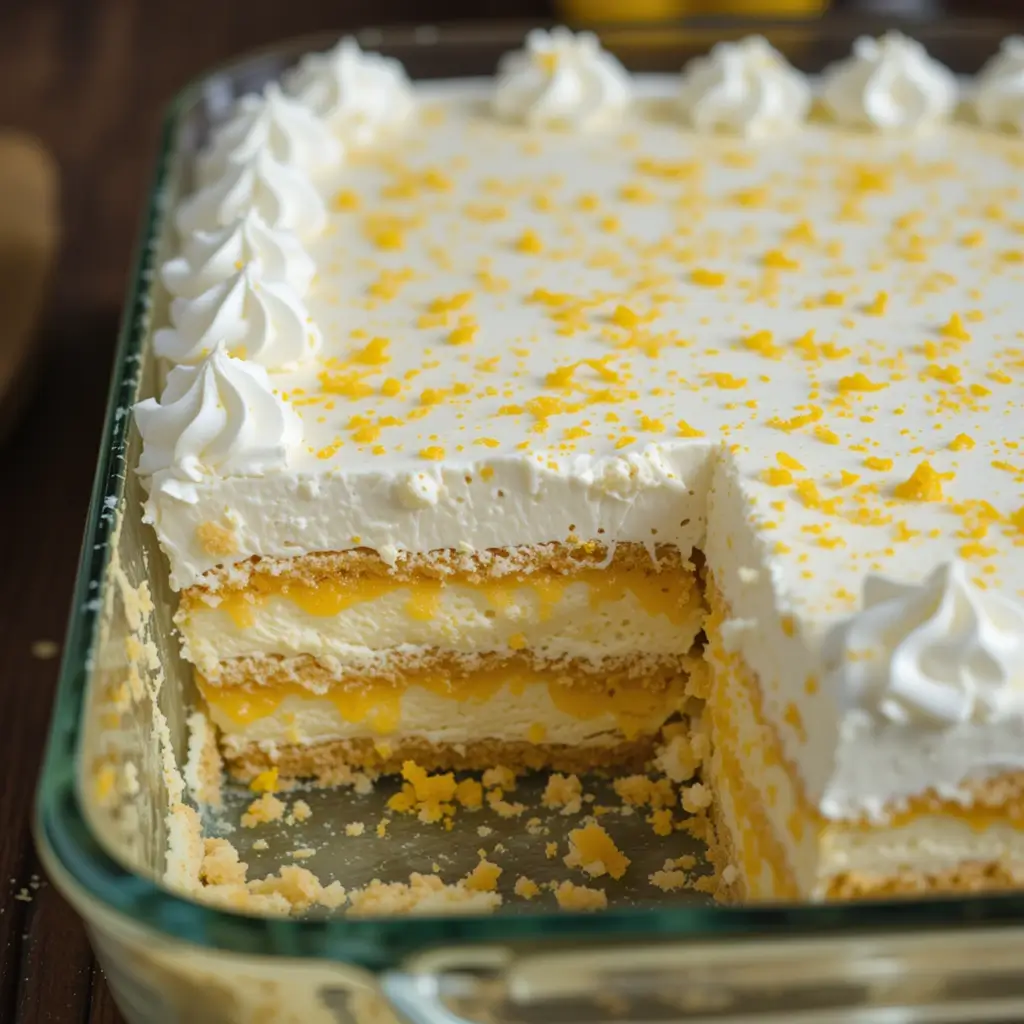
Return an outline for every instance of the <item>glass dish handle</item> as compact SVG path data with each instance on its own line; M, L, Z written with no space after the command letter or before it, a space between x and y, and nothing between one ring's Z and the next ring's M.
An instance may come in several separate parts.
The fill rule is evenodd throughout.
M763 1024L768 1021L784 1024L878 1024L971 1024L1024 1019L1024 926L1012 925L959 930L924 930L877 936L829 934L778 938L771 942L730 936L694 942L618 943L571 949L556 944L533 947L448 947L421 954L381 978L383 992L400 1018L410 1024L609 1024L633 1020L656 1024Z

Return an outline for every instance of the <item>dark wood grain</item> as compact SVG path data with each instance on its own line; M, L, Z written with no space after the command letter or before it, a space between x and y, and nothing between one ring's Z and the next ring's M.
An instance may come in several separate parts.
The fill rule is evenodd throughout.
M34 787L58 664L33 655L32 642L62 638L98 443L111 354L141 204L147 186L163 106L183 83L228 56L293 35L370 24L492 17L544 17L549 11L545 0L267 0L173 0L0 0L0 124L25 128L39 135L61 163L65 242L44 328L45 354L35 392L22 421L0 450L0 634L2 711L0 715L0 1016L3 1020L113 1023L119 1019L76 917L51 887L32 888L40 871L28 833ZM993 0L990 9L1020 15L1019 0ZM980 14L985 3L964 0L960 6ZM31 902L13 898L24 887Z

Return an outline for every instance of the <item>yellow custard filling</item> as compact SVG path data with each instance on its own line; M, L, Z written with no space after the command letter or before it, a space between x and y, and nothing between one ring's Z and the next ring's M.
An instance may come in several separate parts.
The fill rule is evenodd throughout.
M425 671L407 674L402 684L366 681L332 687L320 695L297 683L275 684L268 686L216 686L199 677L198 684L203 697L212 708L241 728L277 712L287 698L332 704L342 719L351 724L364 724L375 733L383 735L394 732L401 724L402 698L408 687L415 686L454 703L484 704L506 687L513 696L522 696L529 687L542 685L556 710L584 722L611 715L625 738L633 738L667 720L680 707L686 695L687 677L680 675L661 688L647 688L641 680L625 680L605 688L583 685L562 671L557 673L534 670L520 664L459 674Z
M586 586L592 611L632 596L648 616L662 616L681 628L689 625L702 604L692 573L675 571L652 573L637 569L586 569L567 575L544 573L506 580L455 584L481 594L496 613L523 604L536 608L536 621L542 622L549 618L569 587ZM315 584L255 574L244 589L227 590L218 595L217 607L227 613L239 629L254 626L258 609L272 597L285 598L313 617L332 617L358 605L399 593L405 596L404 611L409 618L419 621L431 621L438 615L444 588L453 585L441 580L427 578L401 582L379 577L324 579ZM202 607L202 597L185 601L189 611Z

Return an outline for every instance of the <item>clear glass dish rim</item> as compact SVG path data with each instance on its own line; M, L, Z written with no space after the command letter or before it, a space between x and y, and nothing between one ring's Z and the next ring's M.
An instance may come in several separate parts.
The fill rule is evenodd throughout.
M599 915L565 912L463 917L276 919L218 909L189 899L127 869L106 851L90 828L79 795L78 760L88 679L100 621L101 596L115 533L109 505L122 501L130 416L125 413L137 390L157 241L162 227L164 190L174 156L179 117L210 78L274 54L297 53L329 45L337 36L318 34L259 49L215 67L180 90L167 107L120 326L102 436L45 758L37 792L34 829L38 846L83 897L166 938L216 951L267 956L324 958L382 971L406 956L438 943L582 942L586 940L704 940L855 931L864 935L923 929L1018 924L1024 920L1024 893L828 904L686 907L612 909ZM659 46L709 44L723 37L773 29L799 36L808 45L845 40L894 26L893 20L830 18L820 21L703 18L656 26ZM365 44L393 51L449 48L455 57L475 44L514 46L534 23L466 22L430 29L407 27L363 30ZM957 19L940 22L909 22L902 26L922 40L985 38L996 44L1013 26L997 19ZM628 44L631 34L650 43L651 25L595 26L607 40Z

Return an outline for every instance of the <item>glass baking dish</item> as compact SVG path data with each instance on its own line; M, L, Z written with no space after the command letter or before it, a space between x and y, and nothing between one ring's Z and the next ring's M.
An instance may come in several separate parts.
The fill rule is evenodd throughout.
M598 916L507 907L492 916L280 919L229 912L191 900L162 884L169 864L186 853L166 816L183 791L173 763L185 760L191 681L178 657L170 619L173 602L154 537L140 522L141 489L132 471L140 443L128 410L157 385L149 328L163 316L166 299L153 274L169 250L166 210L187 182L191 157L237 96L274 79L302 53L329 46L332 38L300 39L214 71L180 92L167 117L123 320L48 751L38 794L36 836L49 875L83 915L119 1005L128 1021L318 1021L515 1022L622 1020L967 1021L1024 1019L1024 894L825 905L721 907L690 899L617 906ZM826 19L812 24L695 23L664 27L618 27L601 32L603 41L632 71L674 71L718 40L760 31L797 66L811 73L849 51L853 38L888 26ZM393 54L421 79L491 74L500 55L519 44L527 26L470 25L362 32L361 44ZM997 21L951 21L904 26L941 60L962 74L976 71L1010 29ZM440 855L409 835L394 839L396 863ZM379 870L380 853L341 862L349 874ZM319 813L336 814L346 798L321 794Z

